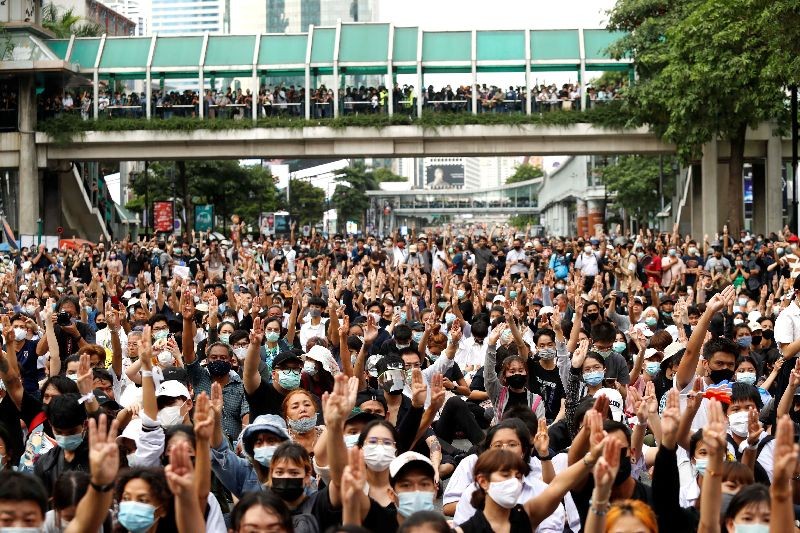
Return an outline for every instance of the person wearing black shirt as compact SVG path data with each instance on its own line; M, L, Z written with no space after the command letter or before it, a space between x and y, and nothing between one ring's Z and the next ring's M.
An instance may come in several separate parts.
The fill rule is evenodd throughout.
M262 379L258 369L261 361L260 350L264 335L260 318L254 319L253 331L250 336L250 346L245 360L243 378L246 398L250 406L250 413L251 419L263 414L282 414L282 403L288 392L299 387L303 362L301 356L297 351L289 350L278 353L273 360L272 382L268 383Z
M79 394L65 394L56 397L51 400L46 409L53 431L55 439L58 445L40 457L34 466L34 474L41 480L48 491L52 491L55 482L64 471L82 471L89 472L89 448L86 436L87 428L87 412L79 402Z
M541 396L545 405L546 418L549 424L558 417L565 408L566 393L555 361L556 356L555 331L548 329L541 329L534 335L534 340L537 350L536 357L529 357L527 361L529 388Z

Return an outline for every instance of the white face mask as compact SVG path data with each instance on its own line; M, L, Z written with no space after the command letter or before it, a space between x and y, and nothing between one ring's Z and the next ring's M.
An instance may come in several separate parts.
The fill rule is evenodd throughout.
M729 416L729 425L731 432L740 437L746 437L748 434L748 411L739 411L730 415Z
M162 427L167 427L183 423L184 416L181 413L181 405L175 405L173 406L166 407L159 411L157 415L157 420Z
M24 328L15 327L14 330L15 340L18 341L24 340L27 336L27 330Z
M164 350L158 354L158 361L161 366L170 366L174 364L174 358L171 352Z
M233 351L236 356L239 360L244 360L246 357L248 349L247 347L238 347L233 349Z
M365 444L362 449L365 464L371 471L382 472L389 468L390 464L395 457L396 451L395 447L381 444Z
M523 488L520 480L515 477L499 482L490 482L487 492L494 502L506 509L510 509L516 505Z

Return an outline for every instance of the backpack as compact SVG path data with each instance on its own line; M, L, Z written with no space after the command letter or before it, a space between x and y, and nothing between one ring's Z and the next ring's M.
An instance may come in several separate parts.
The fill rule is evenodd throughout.
M773 435L768 435L768 436L760 440L756 447L756 459L754 471L754 478L757 483L763 483L770 486L769 476L762 466L758 461L758 458L764 447L770 442L774 440ZM734 450L734 454L737 461L741 461L743 453L739 452L738 447L733 440L732 435L727 435L727 442L731 444Z

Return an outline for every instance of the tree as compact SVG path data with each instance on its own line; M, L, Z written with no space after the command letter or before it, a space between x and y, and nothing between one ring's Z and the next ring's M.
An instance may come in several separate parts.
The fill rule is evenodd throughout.
M325 203L325 191L322 189L313 185L309 182L297 179L290 179L290 197L288 209L292 219L299 225L313 225L322 221L323 215L326 208Z
M621 156L615 162L603 168L599 171L607 191L614 196L613 203L615 207L624 208L627 214L633 219L646 223L656 213L660 210L659 182L661 170L663 167L663 195L667 197L671 196L674 185L674 176L672 172L672 160L665 160L660 164L658 156Z
M79 37L95 37L102 35L102 30L99 25L91 21L86 21L81 24L82 17L75 15L72 8L61 11L60 7L51 2L43 6L42 13L42 26L53 33L56 37L61 39L68 38L72 35Z
M507 185L526 181L537 178L543 177L544 173L540 166L536 166L525 163L517 166L513 175L506 180Z
M759 18L763 11L754 11L763 0L675 0L668 2L655 2L651 0L619 0L610 14L610 28L629 32L611 48L617 58L627 54L634 58L639 79L629 90L622 110L631 116L631 123L648 124L666 141L675 144L683 162L698 158L703 144L720 137L731 144L727 193L729 231L737 235L743 223L743 198L742 173L746 128L780 116L783 111L783 94L779 80L769 67L772 54L767 38L751 23Z
M373 169L373 174L374 178L378 183L389 182L404 182L409 181L405 177L395 174L389 169L382 167Z
M358 163L344 169L343 174L335 179L338 183L332 197L332 203L337 211L337 221L341 232L348 220L357 221L362 229L364 228L366 211L369 207L369 199L366 192L372 190L377 190L379 186L379 180L377 176L395 181L393 173L384 171L387 169L378 169L374 172L367 171L363 164ZM379 174L377 170L382 170Z

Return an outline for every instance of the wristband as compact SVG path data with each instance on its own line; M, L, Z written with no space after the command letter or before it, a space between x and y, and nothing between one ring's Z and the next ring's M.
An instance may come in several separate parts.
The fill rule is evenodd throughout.
M108 492L116 485L115 481L113 481L107 484L101 485L96 484L92 481L90 481L90 486L96 491L102 493Z
M592 461L590 460L591 456L591 452L586 452L588 453L584 456L583 461L584 465L592 469L595 465L597 460Z
M92 401L96 398L93 392L91 391L79 398L78 403L81 404Z
M152 377L153 375L152 371L146 370L140 370L140 373L141 377Z

